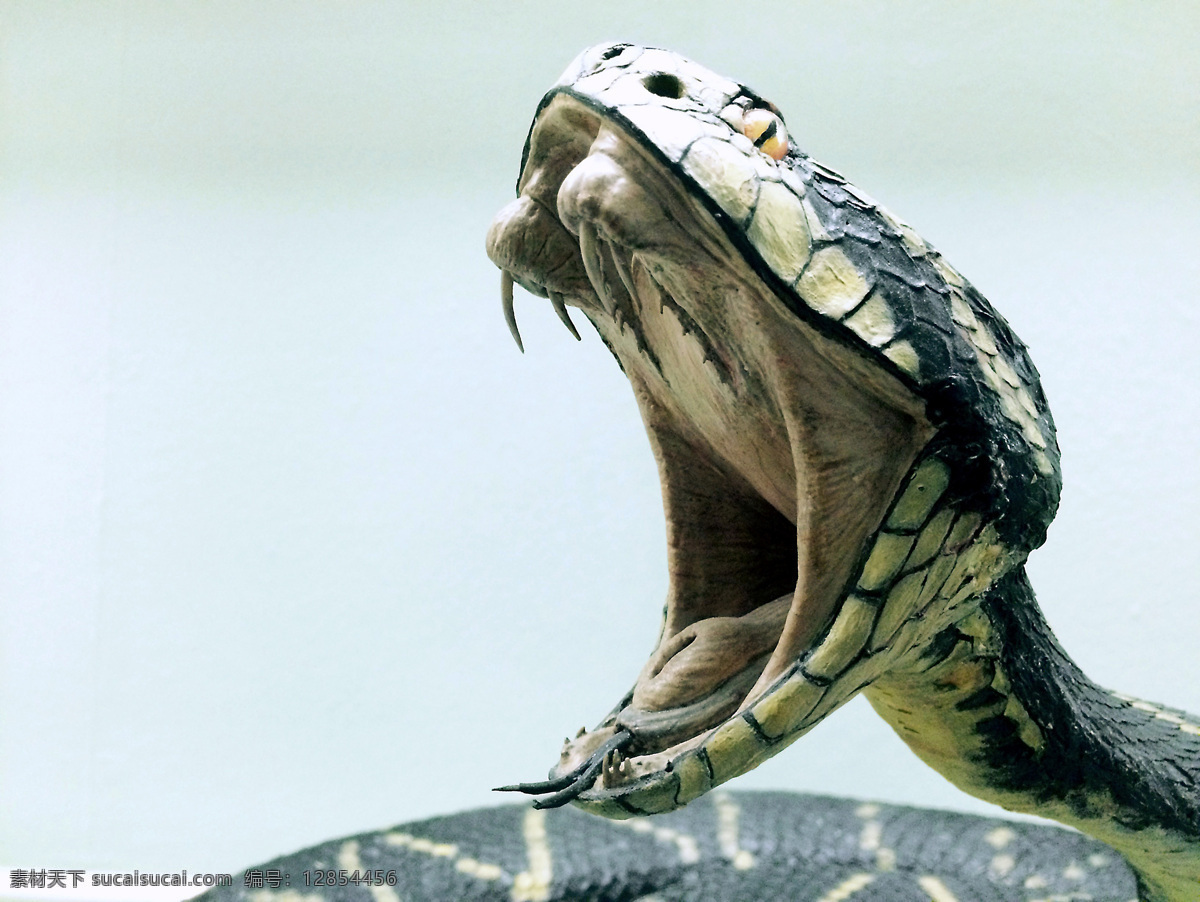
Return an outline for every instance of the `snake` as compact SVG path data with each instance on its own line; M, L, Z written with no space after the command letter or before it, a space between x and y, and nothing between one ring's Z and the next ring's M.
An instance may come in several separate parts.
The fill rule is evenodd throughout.
M516 199L497 214L487 234L487 254L501 271L503 315L519 347L513 286L545 299L578 339L568 307L585 316L628 378L659 467L670 579L658 640L630 690L595 725L564 741L545 780L501 787L539 797L532 805L480 810L335 841L272 862L214 898L430 899L854 900L1081 900L1200 901L1200 718L1099 687L1062 650L1039 607L1024 568L1029 553L1044 543L1062 488L1060 454L1049 406L1026 347L981 293L906 223L844 177L795 147L781 110L757 92L665 49L613 42L584 50L540 102L523 149ZM1038 815L1074 829L803 795L730 792L723 785L781 751L860 692L917 756L962 790L1010 811ZM298 889L295 874L325 869L390 869L391 880Z

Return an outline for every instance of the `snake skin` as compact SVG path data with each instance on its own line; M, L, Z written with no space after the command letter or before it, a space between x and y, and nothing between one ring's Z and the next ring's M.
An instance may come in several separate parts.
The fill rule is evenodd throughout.
M769 519L692 500L739 497L738 483L694 475L727 466L752 485L755 497L788 516L803 552L791 615L822 617L823 631L795 646L785 631L765 677L734 713L702 721L689 689L636 702L643 680L598 725L565 745L549 781L514 787L616 819L674 810L780 752L859 691L919 756L966 792L1071 825L1118 848L1137 872L1139 897L1150 902L1196 902L1200 897L1200 719L1096 687L1063 652L1043 618L1023 569L1026 556L1043 542L1059 501L1061 474L1053 420L1027 349L983 296L906 224L848 181L792 145L768 149L751 138L751 113L785 130L779 112L757 93L666 50L613 43L583 52L542 100L526 143L516 200L498 214L488 235L488 254L510 279L561 307L565 298L585 312L631 381L660 466L673 561L662 652L679 658L713 611L740 617L739 585L775 576L751 601L765 609L792 573L773 565ZM854 392L823 400L842 379L884 398L919 428L893 431L885 444L861 429L826 458L821 444L853 422ZM874 491L891 500L845 572L834 554L812 563L834 535L860 535L855 505ZM805 614L823 577L837 600L829 616ZM909 468L896 487L869 481L900 463ZM806 487L797 509L778 482ZM740 579L722 582L721 567L733 567ZM839 479L857 490L833 494Z
M235 877L233 887L208 891L197 902L537 902L544 900L589 900L593 902L835 902L1130 902L1136 898L1135 878L1118 855L1089 837L1053 827L811 795L761 792L717 792L669 815L615 822L567 808L541 812L514 805L436 818L329 842L269 862ZM395 871L395 885L326 887L305 886L304 873L328 869ZM271 870L281 883L275 889L264 884Z
M515 334L511 282L551 300L568 324L564 298L581 307L636 387L648 428L659 447L678 438L647 413L646 385L670 394L688 359L679 347L699 347L708 415L736 424L747 408L787 405L816 422L821 412L778 375L793 361L776 355L780 347L813 348L888 397L927 429L884 497L891 499L867 532L828 623L764 691L688 743L659 745L627 696L598 726L566 744L550 782L518 786L617 820L606 821L577 811L499 808L434 819L324 844L247 871L232 888L210 891L202 899L278 902L512 899L862 902L1200 902L1200 721L1178 711L1116 694L1092 684L1059 647L1039 611L1022 564L1045 538L1061 489L1058 448L1049 407L1025 347L986 299L904 223L838 174L793 148L771 159L724 118L730 104L770 107L753 92L666 51L613 43L584 52L543 100L526 144L517 201L501 212L488 235L489 256L507 273L506 315ZM959 786L983 798L1074 825L1120 849L1056 828L810 796L730 793L715 788L775 754L861 690L913 749ZM635 216L655 216L638 174L677 199L648 244ZM728 275L746 289L730 317L706 279ZM389 875L368 885L314 886L314 873ZM665 484L686 479L695 460L659 455ZM781 322L798 343L780 345L763 322ZM758 457L773 435L739 435ZM698 277L703 259L727 260L728 268ZM661 318L677 322L682 336L664 343ZM820 514L850 534L841 507ZM708 522L726 542L736 523ZM687 228L707 236L701 253Z

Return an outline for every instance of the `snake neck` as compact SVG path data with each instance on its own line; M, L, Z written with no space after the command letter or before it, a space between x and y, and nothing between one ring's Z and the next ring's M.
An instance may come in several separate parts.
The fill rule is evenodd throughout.
M917 670L883 677L865 692L873 706L921 758L963 790L1008 809L1043 816L1077 828L1119 850L1138 874L1142 900L1178 902L1200 898L1200 718L1107 691L1090 681L1062 649L1042 616L1022 567L996 583L982 599L978 611L941 634Z

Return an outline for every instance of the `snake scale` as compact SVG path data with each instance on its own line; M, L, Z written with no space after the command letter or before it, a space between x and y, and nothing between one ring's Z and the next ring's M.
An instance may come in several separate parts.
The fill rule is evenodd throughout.
M793 147L781 112L757 93L665 50L614 42L581 53L539 105L524 151L515 201L498 214L488 234L488 255L501 268L505 316L518 343L512 284L548 300L573 333L568 306L588 318L631 382L658 463L666 518L670 583L659 642L630 691L592 728L565 742L548 780L505 788L542 796L534 805L472 812L329 843L263 867L292 880L215 891L205 898L415 900L449 899L744 900L1086 900L1200 901L1200 718L1098 688L1063 652L1041 614L1023 568L1056 512L1062 480L1053 422L1036 370L1019 339L980 293L907 225L846 179ZM860 691L922 760L967 792L1015 811L1040 814L1088 833L819 797L731 793L716 788L781 750ZM299 888L298 873L389 869L392 882Z

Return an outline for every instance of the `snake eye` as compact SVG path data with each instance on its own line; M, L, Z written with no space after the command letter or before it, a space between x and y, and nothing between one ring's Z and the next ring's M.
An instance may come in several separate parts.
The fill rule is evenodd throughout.
M778 161L785 156L789 148L787 133L781 118L770 110L755 108L747 111L742 120L740 128L743 134L750 139L759 150Z

